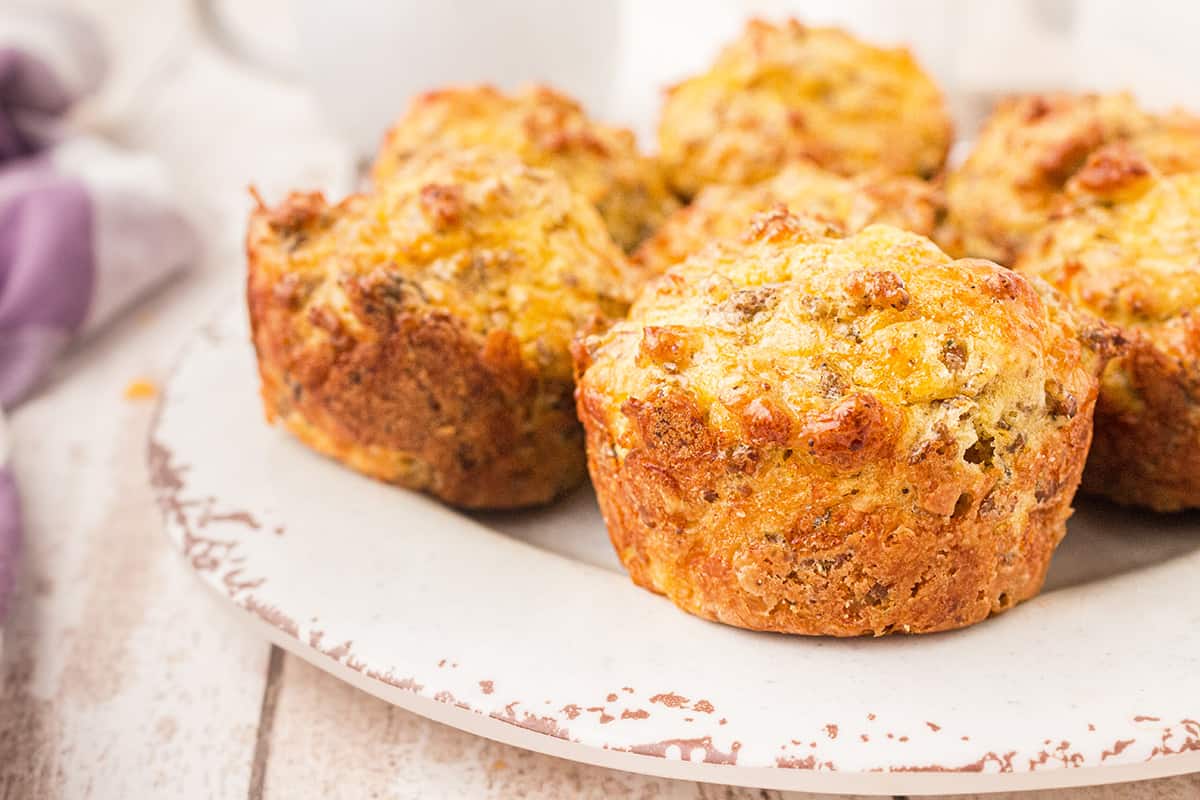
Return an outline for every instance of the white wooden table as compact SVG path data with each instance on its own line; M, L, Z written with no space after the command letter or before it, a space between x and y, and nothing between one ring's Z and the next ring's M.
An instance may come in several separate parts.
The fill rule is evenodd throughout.
M27 548L15 609L6 631L0 706L0 798L359 798L514 797L773 798L802 795L674 782L570 763L508 747L440 726L358 692L256 638L193 578L166 544L146 475L143 452L154 401L125 399L124 387L135 378L162 381L185 338L223 306L240 302L241 235L251 179L269 199L291 186L345 186L350 177L345 157L300 93L287 86L246 72L208 49L195 32L186 0L75 0L99 21L116 60L108 89L87 117L124 143L156 152L170 165L209 248L203 265L69 357L47 387L12 416L14 459L27 514ZM1022 796L1062 800L1200 798L1200 775L1146 783ZM265 25L281 4L260 1Z

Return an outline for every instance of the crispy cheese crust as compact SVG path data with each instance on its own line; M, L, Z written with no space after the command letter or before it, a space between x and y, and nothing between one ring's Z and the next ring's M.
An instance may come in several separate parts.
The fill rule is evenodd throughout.
M940 194L931 184L913 177L869 173L847 178L805 162L793 162L774 177L753 185L714 185L704 188L689 205L673 214L654 235L635 251L634 260L653 274L660 274L713 241L739 236L755 214L781 205L796 213L817 217L849 233L855 232L869 224L886 223L927 236L932 234L941 205Z
M929 177L941 170L952 136L952 127L940 90L905 48L889 49L869 45L838 29L809 27L793 19L779 25L752 19L741 36L722 51L709 71L670 88L659 126L660 153L673 187L689 198L711 183L753 183L774 175L788 162L803 157L844 175L877 169Z
M984 125L972 151L960 168L951 172L946 182L947 218L936 239L952 255L988 258L1011 267L1031 238L1048 223L1063 202L1065 186L1096 151L1115 143L1125 143L1167 174L1200 169L1200 119L1180 112L1154 116L1139 108L1130 94L1051 94L1014 97L1000 103Z
M969 625L1036 594L1064 529L1089 443L1097 379L1112 338L1101 323L1080 331L1071 309L1047 286L982 260L953 261L924 237L879 224L844 239L780 211L757 217L745 241L714 246L682 263L644 290L626 321L576 344L577 406L586 430L589 467L614 546L634 581L702 617L752 629L841 636L936 631Z
M584 474L583 438L573 411L569 344L576 331L605 316L620 317L628 307L628 268L595 210L555 173L529 167L509 153L471 149L457 152L429 150L413 157L372 191L330 206L320 194L292 194L274 209L261 205L251 214L247 239L249 308L267 418L280 421L307 445L373 477L430 493L451 504L467 507L516 507L547 502L580 482Z
M1147 506L1160 512L1200 507L1200 171L1167 177L1159 175L1145 158L1128 146L1119 145L1097 152L1069 185L1070 208L1033 240L1016 266L1022 272L1041 277L1061 289L1077 306L1117 327L1128 342L1128 352L1108 365L1103 377L1096 415L1096 433L1084 478L1084 489L1126 504Z
M530 165L552 169L563 175L571 186L597 207L616 242L629 251L660 224L679 204L669 190L657 162L639 153L631 131L591 120L577 102L547 86L533 85L509 95L487 85L443 89L419 95L386 135L373 168L374 180L385 181L411 154L432 143L452 147L487 146L514 152Z

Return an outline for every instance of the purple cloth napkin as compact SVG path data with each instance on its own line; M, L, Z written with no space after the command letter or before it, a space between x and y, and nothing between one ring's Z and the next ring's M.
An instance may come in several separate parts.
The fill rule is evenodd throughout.
M71 132L66 119L74 104L96 87L104 71L96 36L76 18L57 12L17 7L0 13L0 409L11 409L35 389L61 351L72 341L93 332L162 280L196 260L198 241L174 204L161 166L147 156L126 153L101 141ZM8 465L5 429L0 415L0 625L4 619L12 590L21 532L18 496Z

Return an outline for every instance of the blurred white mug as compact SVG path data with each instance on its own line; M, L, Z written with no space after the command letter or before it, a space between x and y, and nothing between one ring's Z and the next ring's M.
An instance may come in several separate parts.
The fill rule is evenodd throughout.
M301 81L313 93L322 111L359 156L373 153L389 123L400 114L413 94L454 83L492 83L509 90L529 81L548 82L577 98L592 112L602 115L609 111L620 46L622 4L616 2L576 0L390 0L290 0L290 12L295 31L294 53L271 55L255 37L239 32L225 17L235 4L222 4L214 0L196 0L198 16L216 45L236 58Z

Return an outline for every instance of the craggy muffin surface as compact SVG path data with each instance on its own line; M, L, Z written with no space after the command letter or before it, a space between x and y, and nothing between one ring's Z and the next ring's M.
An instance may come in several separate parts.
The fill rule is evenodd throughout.
M1084 479L1084 489L1122 502L1167 511L1200 506L1200 172L1163 177L1139 154L1122 144L1096 153L1067 188L1071 203L1056 222L1036 236L1015 267L1024 273L1040 276L1063 291L1079 308L1116 326L1129 344L1125 353L1106 367L1096 412L1095 437Z
M656 228L679 204L669 190L657 162L639 153L631 131L602 124L590 119L576 101L546 86L530 86L508 95L490 86L480 85L437 90L418 96L387 134L373 168L374 179L382 182L416 151L432 143L450 147L486 146L514 152L530 165L558 170L572 187L597 207L616 242L630 250Z
M470 507L514 507L546 502L577 484L584 476L582 437L573 409L569 343L577 330L601 316L621 317L628 306L629 270L595 210L553 172L528 167L510 153L470 149L459 151L428 150L412 158L369 193L330 206L320 194L291 194L275 209L261 205L251 215L247 237L249 307L267 417L281 422L306 444L369 475L432 494L452 504Z
M577 403L587 434L589 466L614 547L636 583L663 594L692 614L747 628L806 634L848 635L938 631L971 624L1036 594L1064 529L1089 442L1098 374L1112 341L1099 322L1080 331L1072 310L1047 286L982 260L953 261L926 238L878 224L844 239L781 211L757 217L744 241L712 247L682 263L644 290L625 321L576 344Z
M913 177L866 174L848 178L804 162L794 162L774 177L750 186L732 185L711 185L702 190L688 206L677 211L635 253L634 259L656 275L713 241L739 236L755 214L782 205L795 213L817 217L851 234L872 223L885 223L928 236L932 234L940 207L940 195L929 183Z
M835 172L850 174L876 169L928 177L941 170L952 135L951 123L940 90L906 50L871 46L838 29L808 27L794 20L778 25L753 19L742 34L722 51L709 71L670 88L659 125L660 154L675 190L690 198L710 183L753 183L773 175L795 158L807 158Z
M988 258L1012 266L1029 240L1050 221L1063 201L1065 187L1093 153L1111 144L1125 143L1166 174L1200 169L1200 119L1181 112L1157 115L1142 111L1129 94L1053 94L1020 96L1001 102L982 128L972 151L960 168L951 172L946 182L947 218L937 237L941 246L954 255Z

